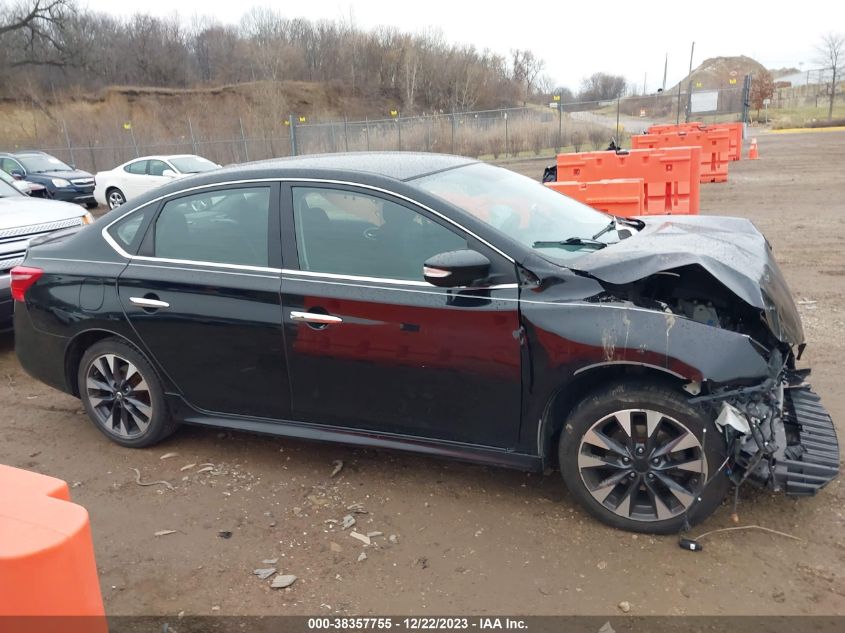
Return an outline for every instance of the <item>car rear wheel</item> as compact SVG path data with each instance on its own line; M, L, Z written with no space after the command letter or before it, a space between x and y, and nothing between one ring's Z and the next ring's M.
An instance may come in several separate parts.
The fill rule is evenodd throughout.
M106 195L108 206L110 210L115 208L125 203L126 199L124 194L119 188L113 187L107 190Z
M625 383L598 390L582 400L567 419L560 438L559 457L563 478L574 497L595 517L613 527L645 533L675 533L708 517L722 503L730 482L721 469L726 453L724 442L709 415L690 404L682 393L661 385Z
M123 446L138 448L156 444L170 435L176 430L177 425L171 418L164 399L162 385L155 371L140 351L120 339L111 338L96 343L86 351L80 363L77 377L80 396L87 413L97 428L113 441Z

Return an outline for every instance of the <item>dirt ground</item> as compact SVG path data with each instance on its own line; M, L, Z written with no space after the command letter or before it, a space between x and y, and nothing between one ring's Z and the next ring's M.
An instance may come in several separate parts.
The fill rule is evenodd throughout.
M78 402L28 378L15 360L12 337L0 338L0 462L67 479L74 499L89 509L106 610L111 615L186 614L617 614L620 601L630 601L632 614L845 614L845 540L842 536L845 487L840 479L814 498L797 500L745 490L739 509L742 524L757 524L794 534L801 542L756 531L717 534L705 540L702 553L682 551L674 537L638 536L604 527L577 508L557 475L540 476L402 454L186 427L165 443L149 450L126 450L108 442L86 419ZM845 349L845 202L845 132L760 136L761 161L732 163L729 183L703 186L701 204L706 213L749 216L769 238L801 307L809 342L804 362L813 368L814 385L845 436L845 394L840 383ZM328 520L341 520L357 502L368 512L355 515L358 532L382 532L368 548ZM300 578L289 590L275 590L252 574L253 569L271 566ZM724 506L694 534L730 525L728 508ZM539 178L546 160L511 164L513 168ZM143 481L168 480L174 488L137 485L132 467L140 470ZM335 460L344 461L342 472L330 478ZM177 531L157 538L159 530Z

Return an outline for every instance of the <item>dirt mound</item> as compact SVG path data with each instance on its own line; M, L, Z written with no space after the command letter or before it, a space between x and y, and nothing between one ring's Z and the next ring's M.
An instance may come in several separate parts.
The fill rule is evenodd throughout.
M681 82L682 89L686 90L692 80L693 90L699 90L718 89L722 88L741 87L745 75L758 73L766 70L764 66L752 58L745 56L734 56L732 57L718 57L706 59L686 77ZM672 88L677 89L677 85Z

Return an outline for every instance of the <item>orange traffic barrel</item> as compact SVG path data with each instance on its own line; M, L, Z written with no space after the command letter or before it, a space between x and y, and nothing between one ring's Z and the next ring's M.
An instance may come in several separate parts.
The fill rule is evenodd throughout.
M83 507L70 502L66 482L35 473L0 465L0 622L4 633L55 631L79 633L107 633L107 627L95 561L88 513Z

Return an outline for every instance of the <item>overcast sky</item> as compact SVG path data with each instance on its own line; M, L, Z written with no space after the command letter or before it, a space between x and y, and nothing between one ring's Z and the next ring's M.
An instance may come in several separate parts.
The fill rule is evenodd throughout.
M649 92L662 85L665 53L669 54L667 87L687 74L691 41L695 41L694 67L710 56L749 55L769 68L792 66L803 69L817 67L814 48L821 34L832 29L845 33L845 3L841 0L805 0L782 9L778 4L719 0L660 2L649 0L565 2L561 0L546 0L501 2L454 0L313 0L302 2L270 2L259 0L145 0L139 3L120 3L115 0L83 0L90 8L124 16L136 10L162 16L177 14L188 23L194 15L209 15L224 23L236 23L250 6L271 6L287 17L349 19L350 13L360 28L389 24L414 33L433 26L441 30L449 41L471 44L506 55L513 48L530 48L547 63L545 71L556 83L576 89L583 78L598 70L622 75L641 87L646 73Z

